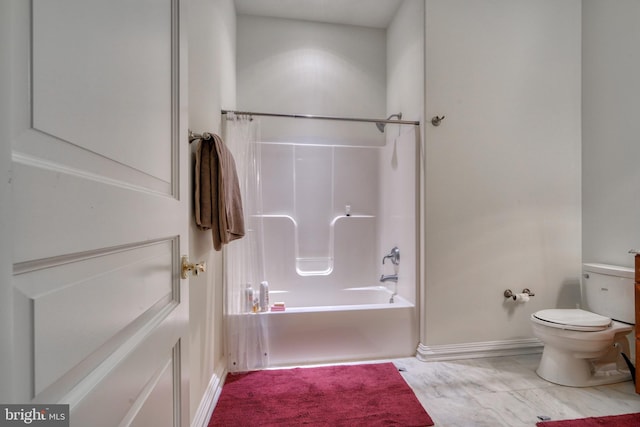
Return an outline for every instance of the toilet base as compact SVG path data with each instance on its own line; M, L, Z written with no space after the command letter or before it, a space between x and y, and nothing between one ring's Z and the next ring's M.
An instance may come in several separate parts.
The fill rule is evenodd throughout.
M583 359L577 358L570 353L561 351L545 345L539 367L536 372L540 377L550 382L564 386L579 387L585 387L616 383L631 380L631 375L629 371L621 368L620 364L600 359Z

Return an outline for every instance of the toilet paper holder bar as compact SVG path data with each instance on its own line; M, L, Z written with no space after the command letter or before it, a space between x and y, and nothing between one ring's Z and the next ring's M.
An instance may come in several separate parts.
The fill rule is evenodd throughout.
M506 289L503 294L505 298L511 298L514 300L516 300L516 296L510 289ZM525 294L529 295L529 297L531 297L535 296L535 292L534 294L529 288L526 288L522 290L522 293Z

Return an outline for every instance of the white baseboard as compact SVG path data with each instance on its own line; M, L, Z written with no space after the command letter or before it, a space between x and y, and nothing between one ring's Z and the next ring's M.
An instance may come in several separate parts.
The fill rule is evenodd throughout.
M506 356L541 353L543 349L543 345L541 341L535 338L524 339L481 342L476 342L459 344L441 345L427 345L419 344L416 353L416 358L422 361L438 361L462 359L480 358Z
M210 419L219 397L227 374L226 361L222 360L218 367L214 372L204 393L195 414L190 427L207 427Z

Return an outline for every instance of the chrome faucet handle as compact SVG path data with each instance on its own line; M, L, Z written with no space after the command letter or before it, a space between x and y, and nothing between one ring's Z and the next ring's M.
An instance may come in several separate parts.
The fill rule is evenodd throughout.
M399 265L400 257L400 252L398 247L394 247L389 254L384 256L382 260L382 264L385 264L386 259L390 259L393 265Z

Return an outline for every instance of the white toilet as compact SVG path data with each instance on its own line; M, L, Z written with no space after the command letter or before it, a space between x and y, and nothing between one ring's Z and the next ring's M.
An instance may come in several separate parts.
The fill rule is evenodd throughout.
M553 383L567 386L582 387L615 383L632 379L628 367L620 353L624 353L631 359L629 351L629 342L626 336L632 329L635 321L634 290L634 269L601 264L583 264L582 306L591 311L579 309L554 309L542 310L532 314L531 319L534 334L544 345L543 353L537 373L542 378Z

